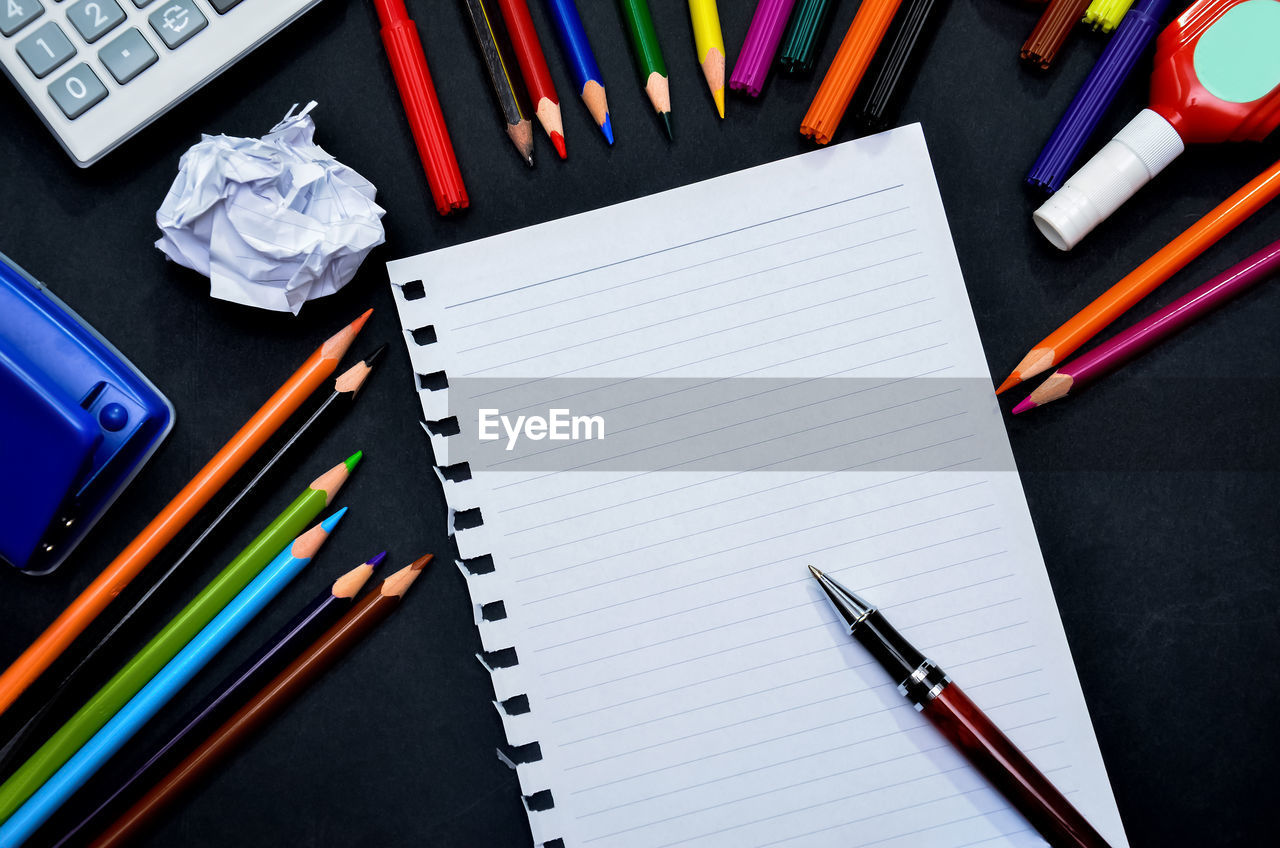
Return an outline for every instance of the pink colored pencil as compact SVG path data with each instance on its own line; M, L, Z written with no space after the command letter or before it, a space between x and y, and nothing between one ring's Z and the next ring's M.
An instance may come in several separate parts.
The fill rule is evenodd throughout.
M1174 302L1087 353L1064 365L1012 410L1014 414L1057 400L1117 369L1210 312L1280 271L1280 239L1211 279Z
M758 97L761 93L796 0L760 0L755 10L749 29L730 78L729 85L732 90L745 92L752 97Z

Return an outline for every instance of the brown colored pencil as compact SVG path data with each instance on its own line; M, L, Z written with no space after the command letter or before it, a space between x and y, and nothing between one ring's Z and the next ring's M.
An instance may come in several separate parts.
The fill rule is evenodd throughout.
M1020 51L1021 59L1044 70L1049 67L1070 32L1082 19L1091 0L1050 0L1040 19Z
M255 732L291 703L324 672L331 667L391 614L433 556L426 555L384 579L377 589L367 594L336 623L310 646L98 837L92 844L93 848L129 844L165 808L239 747Z

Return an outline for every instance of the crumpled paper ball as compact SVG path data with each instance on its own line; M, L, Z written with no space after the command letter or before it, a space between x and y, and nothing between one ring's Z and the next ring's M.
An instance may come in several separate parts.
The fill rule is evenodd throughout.
M296 104L279 124L260 139L205 135L181 157L177 176L155 218L163 234L155 245L172 260L209 277L212 297L271 310L298 313L304 301L334 293L348 283L370 250L386 239L380 219L386 212L373 201L377 190L369 181L314 143L313 101L295 115Z

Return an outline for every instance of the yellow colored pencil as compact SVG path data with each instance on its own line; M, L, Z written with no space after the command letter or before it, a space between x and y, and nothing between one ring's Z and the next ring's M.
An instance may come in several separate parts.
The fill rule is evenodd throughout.
M725 49L716 0L688 0L697 56L715 103L719 115L722 120L725 114L725 98L724 94L725 76Z

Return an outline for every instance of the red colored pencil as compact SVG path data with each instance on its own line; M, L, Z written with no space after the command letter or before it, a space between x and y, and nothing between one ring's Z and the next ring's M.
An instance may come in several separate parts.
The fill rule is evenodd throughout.
M560 103L541 45L525 0L498 0L530 98L534 105L535 115L551 139L560 157L565 160L567 154L563 131Z
M381 35L415 142L424 168L437 210L443 215L467 208L469 200L415 24L409 17L403 0L373 0L381 25Z
M1015 415L1059 399L1112 372L1250 288L1280 273L1280 241L1276 241L1216 276L1174 302L1085 354L1064 365L1012 410Z

